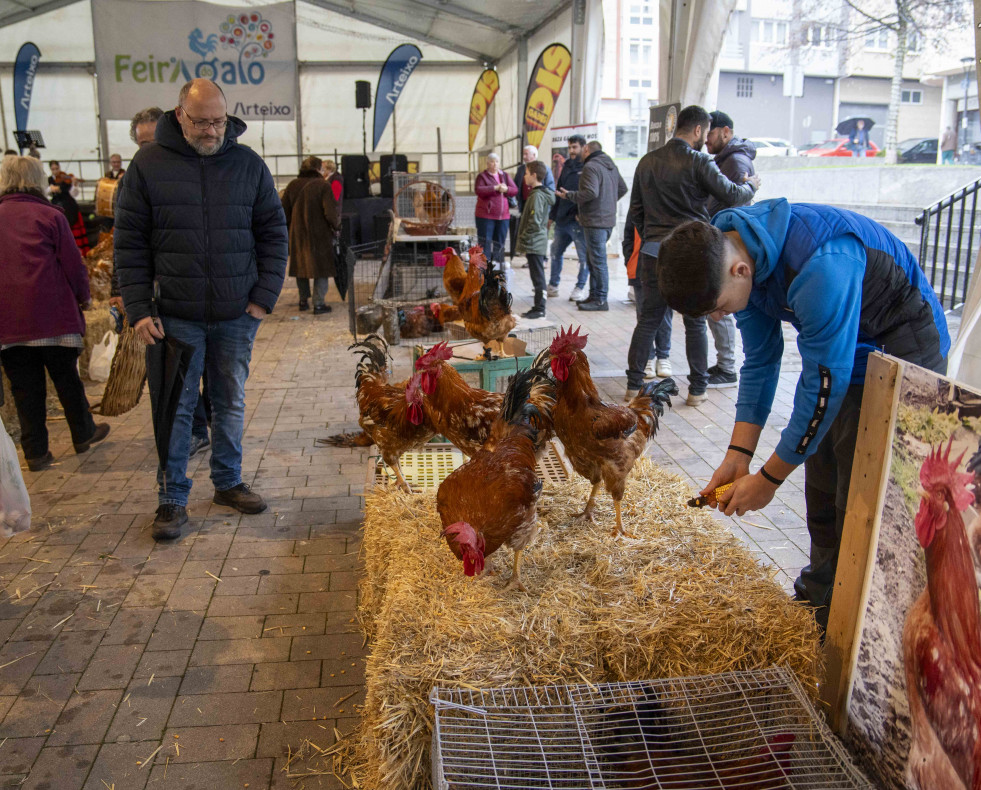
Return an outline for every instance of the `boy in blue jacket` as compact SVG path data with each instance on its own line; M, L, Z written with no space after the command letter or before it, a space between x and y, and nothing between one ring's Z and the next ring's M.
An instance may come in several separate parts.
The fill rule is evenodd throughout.
M818 204L795 204L779 199L719 212L710 224L696 221L680 226L661 244L658 276L661 290L670 307L689 315L736 315L745 353L737 400L735 424L726 456L702 494L732 481L733 486L719 498L719 509L730 515L760 509L771 501L778 487L797 466L804 463L807 524L811 540L810 561L795 582L796 597L813 605L818 623L826 628L844 519L868 354L876 349L943 374L950 342L942 307L909 248L881 225L852 212ZM802 367L790 420L774 452L753 475L748 468L773 403L783 350L782 320L796 327Z

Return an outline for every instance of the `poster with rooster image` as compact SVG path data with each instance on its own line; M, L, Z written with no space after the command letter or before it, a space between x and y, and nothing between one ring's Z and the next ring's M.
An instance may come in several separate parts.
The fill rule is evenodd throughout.
M878 497L877 539L868 577L864 580L865 610L859 624L850 694L847 698L847 742L862 769L889 790L977 790L981 785L981 610L978 591L981 578L981 521L974 491L981 489L981 394L916 366L899 364L890 423L892 431L886 459L888 471Z

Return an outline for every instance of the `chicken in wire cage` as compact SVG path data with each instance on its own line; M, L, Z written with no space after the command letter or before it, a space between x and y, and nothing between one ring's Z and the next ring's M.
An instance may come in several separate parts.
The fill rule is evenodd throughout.
M417 236L445 234L453 221L455 212L453 195L449 190L435 182L420 180L410 182L402 187L394 196L394 214L401 223L401 229L409 235Z
M440 790L472 788L595 790L805 790L872 790L872 786L851 763L845 750L815 712L798 681L788 669L776 668L687 678L518 689L434 689L429 697L436 709L433 749L434 786Z

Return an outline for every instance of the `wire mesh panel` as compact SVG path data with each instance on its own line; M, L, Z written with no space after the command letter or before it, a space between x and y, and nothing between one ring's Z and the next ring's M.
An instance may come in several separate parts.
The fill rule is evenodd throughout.
M395 193L393 204L394 215L401 220L401 230L411 235L432 235L445 233L454 220L455 214L454 198L451 192L435 182L416 180L407 183Z
M439 790L473 788L646 788L662 790L735 790L872 789L872 785L852 766L844 749L818 717L792 673L780 667L766 670L677 679L480 692L434 689L430 698L436 708L433 759ZM536 711L518 703L535 695L543 695L549 704ZM569 769L556 784L553 768L557 763ZM501 765L521 766L522 774L501 772ZM572 754L575 740L581 750L581 764ZM555 757L548 749L558 744ZM538 733L548 731L546 742Z

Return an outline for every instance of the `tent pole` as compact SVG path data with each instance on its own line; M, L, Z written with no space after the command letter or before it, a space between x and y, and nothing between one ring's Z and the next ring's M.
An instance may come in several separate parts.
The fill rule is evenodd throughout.
M437 143L438 172L443 174L443 154L441 140L441 131L440 127L436 127Z
M0 81L0 127L2 127L3 144L5 149L9 146L8 135L3 98L2 81Z

